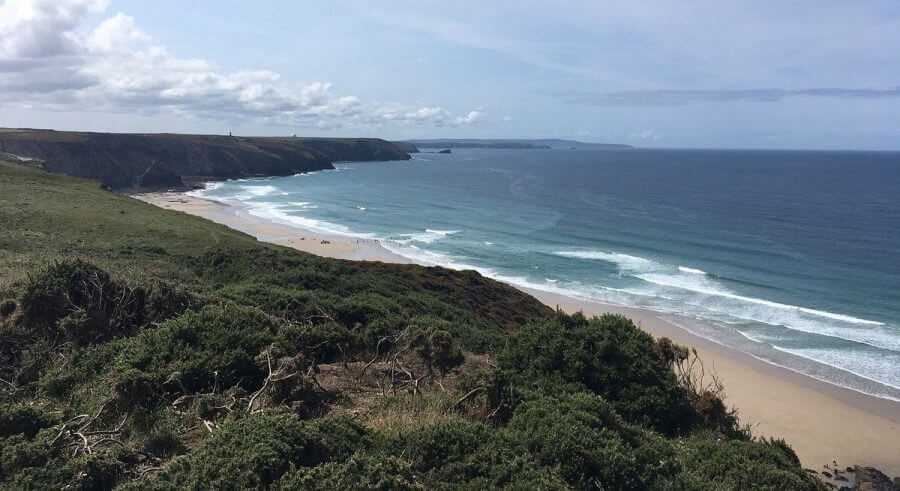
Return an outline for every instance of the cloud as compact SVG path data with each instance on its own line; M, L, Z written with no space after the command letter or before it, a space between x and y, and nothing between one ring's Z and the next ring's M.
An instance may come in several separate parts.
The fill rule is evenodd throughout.
M92 33L86 41L87 48L91 51L97 53L118 51L126 49L131 43L140 42L147 42L151 41L151 37L137 27L134 19L122 13L117 13L116 15L103 21Z
M874 99L900 97L900 86L883 89L861 88L820 88L786 89L771 88L728 90L641 90L612 92L597 94L583 93L568 91L555 93L567 102L573 104L593 106L674 106L698 103L744 102L776 102L787 98L804 97L816 97L850 99Z
M630 138L636 138L644 140L658 140L660 136L659 134L652 130L644 130L639 133L634 133L630 134Z
M508 115L501 117L501 122L506 123L511 122L513 121L513 117Z
M265 70L224 71L209 60L176 57L140 28L132 17L120 12L104 20L95 29L85 32L79 29L88 14L104 11L107 0L8 0L0 6L0 103L11 106L57 110L163 112L183 117L237 122L250 121L279 126L299 126L329 129L378 125L389 123L410 125L455 126L472 124L482 118L483 113L477 109L464 116L455 116L443 108L430 105L392 104L361 100L354 96L334 94L330 83L316 82L300 86L284 81L278 73Z
M81 46L81 41L73 31L86 14L106 9L107 0L7 0L0 7L0 59L18 60L25 65L31 60L51 58L79 53Z
M479 121L483 119L485 115L482 111L474 110L465 115L457 117L453 120L455 125L468 125Z

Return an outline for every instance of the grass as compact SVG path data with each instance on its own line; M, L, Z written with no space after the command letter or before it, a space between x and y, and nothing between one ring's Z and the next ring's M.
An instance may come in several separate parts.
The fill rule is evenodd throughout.
M0 220L5 225L0 231L0 291L9 289L12 283L22 279L28 270L39 264L66 257L87 257L103 268L120 272L121 276L130 278L153 277L186 284L194 279L181 265L179 260L213 246L268 247L251 237L206 220L186 215L173 217L173 213L158 210L136 199L102 190L96 182L36 171L32 168L6 161L0 170Z
M471 420L455 408L456 399L445 393L432 392L419 397L390 396L378 399L376 405L365 417L366 426L379 431L391 434L403 433L423 426L443 424L453 422L466 422Z

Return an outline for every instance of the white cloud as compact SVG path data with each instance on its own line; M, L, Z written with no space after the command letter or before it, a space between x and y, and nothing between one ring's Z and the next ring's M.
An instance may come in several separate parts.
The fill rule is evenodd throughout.
M0 104L45 109L119 112L134 111L165 112L184 117L240 122L248 120L278 126L302 126L326 129L379 125L387 123L439 126L454 126L474 123L484 116L478 109L456 118L444 108L428 105L386 104L333 93L331 84L319 81L300 87L283 80L278 73L264 70L224 72L210 60L179 58L157 43L128 15L118 13L106 19L90 32L82 32L81 25L88 14L105 10L107 0L8 0L0 6Z
M437 107L423 107L413 111L407 112L405 115L405 119L412 121L416 121L420 122L425 121L444 121L449 117L449 113L444 109Z
M634 133L630 134L630 138L636 138L644 140L658 140L660 136L659 134L652 130L647 129L642 131L639 133Z
M513 117L508 115L502 117L501 122L507 123L513 121Z
M107 0L8 0L0 6L0 59L26 61L39 58L47 58L76 53L80 50L80 41L74 31L84 16L90 12L106 9Z
M474 123L483 119L485 115L482 111L477 110L473 110L466 115L457 117L453 120L455 125L466 125Z
M142 42L148 42L151 40L150 36L139 29L136 25L134 19L122 13L117 13L116 15L103 21L91 34L86 41L86 46L90 51L98 53L127 50L131 43Z

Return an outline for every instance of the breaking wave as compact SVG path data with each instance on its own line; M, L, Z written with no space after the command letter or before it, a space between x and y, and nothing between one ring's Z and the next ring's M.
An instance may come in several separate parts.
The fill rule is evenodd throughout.
M702 270L680 266L669 266L651 259L616 252L593 250L583 251L554 251L556 255L583 259L604 261L615 265L620 274L643 280L643 286L627 291L676 301L699 307L725 318L734 318L763 323L812 334L832 337L894 351L900 351L900 338L882 322L800 306L793 305L737 294L713 277Z

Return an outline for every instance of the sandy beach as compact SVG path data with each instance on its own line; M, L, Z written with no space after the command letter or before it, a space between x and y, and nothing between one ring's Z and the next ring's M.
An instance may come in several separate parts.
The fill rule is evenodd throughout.
M346 237L300 229L295 225L284 224L254 216L242 207L180 193L170 192L137 194L133 197L163 208L187 213L205 218L253 236L259 240L289 247L309 253L332 258L354 260L367 260L397 263L412 263L409 259L396 254L381 246L377 240Z
M805 467L820 471L835 460L841 468L856 464L877 467L891 477L900 475L900 403L867 395L808 377L799 373L761 361L745 353L691 334L657 312L594 302L541 291L525 290L546 304L569 312L582 311L588 314L621 313L655 336L666 336L679 343L695 347L708 369L722 379L726 388L728 405L737 407L742 422L752 424L754 435L782 437L794 448ZM164 208L200 216L254 236L258 239L318 255L340 259L411 263L409 259L398 255L381 246L377 240L334 236L267 220L251 215L244 208L201 198L171 192L136 195L138 199ZM678 319L679 325L699 321L691 318Z

